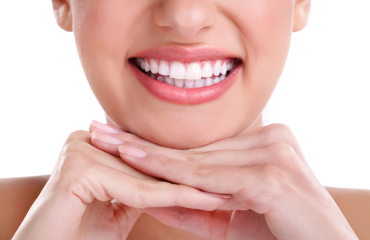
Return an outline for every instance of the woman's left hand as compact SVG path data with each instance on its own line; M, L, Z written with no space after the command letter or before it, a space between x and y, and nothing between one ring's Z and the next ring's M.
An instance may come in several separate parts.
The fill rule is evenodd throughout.
M227 202L220 210L209 212L175 207L165 208L145 209L144 211L166 224L198 235L207 239L266 239L358 239L354 233L334 201L329 194L316 178L308 165L296 140L288 127L280 124L274 124L257 130L251 133L213 143L201 148L189 150L175 150L152 145L137 141L127 143L128 133L120 133L119 138L125 141L119 148L120 156L126 163L139 170L152 176L176 183L189 186L209 192L221 194L230 194L231 198ZM139 151L150 153L144 157L139 157L134 154ZM117 154L115 149L112 154Z

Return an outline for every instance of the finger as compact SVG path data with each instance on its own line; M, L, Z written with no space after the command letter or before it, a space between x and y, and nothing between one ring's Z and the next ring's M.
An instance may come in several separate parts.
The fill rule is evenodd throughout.
M71 142L76 141L80 141L85 142L91 144L91 133L81 130L77 130L79 131L75 131L71 133L70 133L66 140L64 145L66 145L70 143Z
M134 225L143 212L139 209L130 207L124 204L117 201L118 200L115 200L111 201L113 209L114 209L114 215L117 220L119 227L123 233L127 233L126 238L128 234L132 229ZM99 219L97 219L97 221L102 221Z
M209 164L228 165L235 166L235 162L240 162L239 158L243 156L242 150L255 149L260 149L255 151L254 155L258 156L263 149L275 143L283 143L288 145L297 155L305 163L303 155L297 141L289 128L281 124L273 124L256 130L256 131L233 138L223 140L197 149L181 150L171 149L163 147L143 145L138 142L124 141L127 142L132 142L133 146L147 152L160 154L172 158L190 161L203 162ZM230 158L232 150L240 150L240 152L235 152L234 161L230 160ZM252 165L255 163L251 163L248 165Z
M74 140L65 146L64 151L70 154L76 153L80 153L92 160L119 170L138 178L147 180L160 181L155 178L137 170L133 168L123 161L122 161L120 157L116 157L106 153L83 141L78 140Z
M233 138L222 140L219 141L200 148L192 149L193 151L197 151L204 152L217 150L224 149L251 149L256 148L265 147L277 142L285 143L292 147L295 152L296 152L300 159L304 160L304 156L296 138L295 137L290 128L282 124L271 124L271 125L260 128L253 132L249 133L245 133Z
M285 169L274 164L262 165L258 165L250 167L237 167L213 165L195 162L191 162L173 159L157 154L147 154L137 149L121 145L119 148L121 152L121 158L130 165L138 170L155 177L168 180L168 181L193 187L205 191L222 194L230 194L239 201L243 202L246 210L250 208L260 213L268 211L269 203L268 199L273 198L280 193L285 186L289 186L288 172L294 175L299 175L303 174L301 166L296 164L290 164L292 169ZM291 153L279 150L276 154L280 156L274 158L282 162L287 161L284 159L293 158L289 161L294 162L294 155L290 156ZM279 147L280 144L273 144L274 148L279 149L284 149Z
M251 209L261 214L271 211L276 203L275 199L280 199L285 188L291 187L291 181L286 171L279 167L272 165L267 165L248 167L236 167L212 165L201 163L184 161L175 159L171 159L164 156L154 154L140 155L131 150L127 150L121 151L121 158L131 166L149 175L175 183L192 187L203 191L221 194L230 194L231 198L220 209L246 210ZM231 200L235 200L232 205Z
M147 142L131 134L127 133L109 133L96 131L92 131L91 138L91 144L95 147L101 150L114 156L120 157L119 156L118 146L123 143L127 141L133 141L139 144L146 146L157 146L155 145Z
M119 157L119 153L118 148L119 145L124 143L123 141L113 136L113 134L92 131L91 138L92 145L98 149L107 153L114 156Z
M168 181L185 185L200 189L205 191L223 194L231 194L240 190L240 179L245 179L246 171L251 171L248 169L225 166L210 165L202 163L185 161L169 158L161 155L149 153L149 154L134 148L122 145L119 148L121 152L121 158L130 165L138 170L155 177L168 180Z
M89 130L90 132L97 131L111 133L115 133L126 132L125 130L118 127L112 125L104 124L100 122L93 120L92 121Z
M89 130L91 133L95 131L96 132L101 132L111 136L119 139L122 141L136 142L144 145L153 146L158 146L154 144L126 131L122 129L115 126L101 123L93 120L90 126Z
M132 147L138 149L147 153L151 153L164 156L168 158L192 162L202 163L212 165L240 167L248 167L258 165L270 164L283 165L275 159L279 158L277 151L292 151L288 145L284 144L276 143L266 147L252 149L242 150L219 150L204 152L186 152L178 150L168 149L161 147L150 147L135 143L124 142L126 143L122 143L122 151L126 147ZM278 148L283 148L283 150L279 150Z
M189 208L207 210L213 210L223 205L228 200L221 198L211 196L191 187L163 182L143 180L134 177L126 173L102 164L92 161L80 160L79 164L81 168L79 170L80 174L75 174L78 184L85 187L73 187L73 194L77 195L84 203L91 203L95 198L101 201L107 201L113 199L135 208L159 207L178 206Z

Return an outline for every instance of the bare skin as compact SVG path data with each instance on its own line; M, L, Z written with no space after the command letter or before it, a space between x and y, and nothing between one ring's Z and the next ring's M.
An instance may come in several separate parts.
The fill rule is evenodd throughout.
M0 233L0 239L11 239L26 215L29 209L39 195L44 186L49 179L49 175L43 176L9 179L0 179L0 213L0 226L2 226ZM347 189L333 188L327 187L326 189L331 195L341 210L359 239L366 239L370 238L370 230L367 225L370 221L370 190ZM127 239L133 240L138 239L159 239L163 240L181 236L185 239L204 239L195 235L165 225L154 218L147 214L143 213L136 222Z
M261 128L261 112L277 84L287 56L292 32L298 31L306 26L310 9L310 0L260 0L238 1L210 0L124 0L120 1L102 0L53 0L54 13L60 27L74 33L81 62L92 90L106 113L108 125L90 125L90 132L80 131L70 133L53 172L13 238L14 240L35 239L72 239L85 240L95 238L118 240L131 239L193 239L232 240L249 238L286 240L297 239L357 239L353 229L360 235L366 220L356 214L358 222L348 222L338 207L354 204L364 210L368 207L360 203L368 198L368 192L355 191L347 201L342 190L325 189L314 176L293 134L287 126L276 124ZM230 89L215 100L189 106L166 101L150 94L136 78L129 63L138 52L161 46L167 46L194 50L205 45L226 50L240 60L240 73ZM14 216L13 227L7 234L11 235L47 178L34 180L39 187L31 188L28 198L14 189L23 190L22 179L1 183L8 195L4 201L14 198L28 199L17 215L12 204L6 217ZM350 213L359 211L352 207Z
M259 144L259 138L264 137L263 142L273 142L277 140L273 138L278 137L280 142L278 145L274 144L274 148L268 147L272 152L272 156L277 154L281 156L281 152L276 146L280 146L282 141L289 142L294 146L294 139L288 138L289 132L286 136L286 127L281 125L272 125L267 127L261 128L253 133L233 139L228 139L191 151L178 150L160 147L151 143L124 132L116 134L103 132L92 125L89 130L93 132L92 134L85 132L77 132L70 136L67 142L68 148L61 154L67 156L76 150L81 153L85 151L81 141L86 141L86 145L88 152L94 152L100 159L104 158L103 152L95 151L90 144L97 148L110 154L110 158L102 161L109 166L121 170L142 179L150 179L150 177L140 172L136 172L127 165L122 165L123 162L112 156L120 156L122 160L143 172L148 173L157 177L164 178L176 182L186 181L186 177L184 180L175 180L180 175L173 170L170 171L165 169L174 164L175 169L187 172L186 165L197 164L204 164L210 161L217 164L223 164L228 154L236 154L232 159L239 159L245 161L244 157L240 158L240 153L245 153L238 151L228 151L228 149L243 149ZM136 210L132 207L125 210L127 217L131 215L129 223L128 230L121 229L119 232L127 233L126 237L116 239L207 239L223 239L216 236L210 237L210 234L221 230L225 227L216 222L222 219L222 222L230 218L229 213L232 213L227 209L246 209L242 206L237 206L244 202L241 198L237 202L233 202L231 197L228 204L219 205L218 209L226 209L213 212L204 212L201 210L186 210L189 208L182 208L185 210L180 210L181 214L179 216L178 208L153 208L149 205L137 205L142 210ZM11 203L0 205L3 206L11 206L10 208L6 208L8 213L4 216L12 216L12 219L7 218L9 229L2 234L7 237L11 236L14 230L18 225L27 210L27 208L32 202L48 178L48 176L33 179L34 183L30 186L25 184L26 180L29 184L30 179L20 179L3 181L1 186L6 190L2 191L9 197L1 202L10 201ZM369 216L368 212L369 208L367 202L369 199L369 191L357 190L333 189L329 188L328 190L333 196L334 200L338 202L339 207L350 216L348 219L354 230L355 228L359 237L368 236L367 223ZM356 239L349 236L348 230L352 231L350 228L346 230L346 221L343 217L341 221L341 214L330 197L326 200L321 199L322 208L318 213L324 214L320 217L325 219L328 208L332 208L331 213L330 222L321 221L316 223L319 224L314 228L317 232L321 232L320 236L324 235L328 235L327 239L338 239L339 237L345 239ZM256 208L252 206L252 211L244 212L249 220L243 223L241 229L251 229L252 231L241 233L244 240L244 236L254 236L255 238L272 239L290 239L285 237L284 230L282 233L283 237L273 237L271 231L274 231L274 220L269 219L268 213L262 214L258 214L253 211L263 211L266 207L255 202ZM38 238L36 235L40 233L29 229L39 221L43 222L43 218L48 218L51 210L49 200L45 199L45 193L50 192L49 187L56 184L52 182L60 181L56 179L50 179L48 186L39 197L38 203L34 204L33 209L37 206L40 208L37 212L43 212L48 214L43 217L32 217L37 211L33 210L29 213L27 218L34 218L33 222L30 226L29 220L23 223L22 231L27 233L23 237L30 236ZM150 153L144 165L136 165L140 162L133 161L132 155L127 155L131 151L127 151L134 147ZM28 199L28 204L26 203L23 208L18 208L12 200L21 198L25 199L25 203ZM109 136L126 142L118 148L118 144L111 144L110 139L105 136ZM52 221L47 221L48 224L54 225L57 219L64 218L60 214L52 213L51 217L56 219ZM199 228L198 220L205 218L209 220L202 223L209 227L204 228ZM304 209L314 207L314 208L309 212L317 220L318 215L311 211L316 211L314 206L305 206ZM176 202L180 206L188 206L191 208L192 203L186 202ZM220 152L216 155L212 153L212 148L218 151L224 149L223 154ZM166 192L177 192L176 196L180 194L184 189L180 191L168 189ZM167 173L174 172L174 178L167 174L161 175L161 170ZM73 154L79 158L75 158L71 161L79 163L81 156ZM161 160L159 168L155 166L159 155ZM302 218L308 226L310 221L307 216ZM213 201L207 204L218 206L219 201ZM91 204L91 206L101 208L100 204L96 205L95 200ZM252 154L258 149L251 148L252 151L247 150L248 154ZM184 196L188 196L194 194L199 194L194 192L187 192ZM285 219L280 217L276 223L283 222L283 226ZM221 186L215 182L218 177L210 182L214 185ZM144 201L151 204L153 200L153 206L159 203L155 203L154 199L149 201ZM281 234L281 230L279 227L277 233L275 229L274 235ZM109 228L99 233L109 234ZM321 193L323 198L327 198L325 191ZM233 233L230 229L227 234L235 235L237 232ZM102 221L101 216L105 216L100 213L98 222ZM57 165L59 169L67 168L61 165ZM16 239L22 239L22 235L18 234ZM151 217L140 211L146 212L155 217ZM23 191L25 188L29 189L26 195ZM198 202L194 206L199 207L202 202ZM289 233L293 232L289 226L287 229ZM189 164L183 164L183 160L187 160ZM217 171L225 171L224 166ZM146 191L150 192L148 188L151 184L146 186ZM227 191L232 191L231 188L226 186ZM235 236L229 239L239 239L239 237ZM238 199L238 193L235 193L235 199ZM300 149L295 150L300 156ZM82 193L75 193L85 198ZM306 197L311 203L310 195ZM164 223L175 228L173 228L163 225ZM156 168L161 169L160 172L156 172ZM290 201L288 196L284 202ZM181 220L182 224L178 225L179 221L179 217ZM252 162L260 153L254 156ZM234 176L237 170L232 170ZM63 172L60 172L61 178L63 178ZM30 187L33 185L39 186L36 188ZM136 196L130 190L131 196ZM130 199L130 205L135 205ZM181 164L183 167L176 166L176 164ZM211 219L206 215L212 214ZM213 171L206 171L207 175ZM290 195L286 191L283 195ZM46 206L48 210L41 210ZM227 162L228 165L236 163ZM193 185L187 181L187 185ZM117 185L113 188L117 191ZM121 198L117 194L115 198ZM120 149L123 145L125 150ZM102 198L97 195L97 199ZM185 198L180 196L180 200ZM311 239L311 234L307 239ZM64 234L61 239L66 237ZM279 133L278 135L270 133ZM165 198L171 198L171 195ZM68 199L62 202L68 202ZM126 225L128 220L124 221ZM330 226L332 221L334 225ZM74 148L78 145L78 149ZM72 170L70 167L68 172ZM53 175L57 175L54 171ZM308 188L304 191L308 192ZM93 215L89 217L93 219ZM96 232L92 228L91 231ZM95 234L99 234L98 230ZM101 164L100 168L104 167ZM121 183L121 188L124 187ZM290 202L289 206L293 205ZM323 223L327 226L322 226ZM114 229L111 230L114 234ZM298 222L302 220L297 219ZM41 238L44 234L42 232ZM56 235L61 236L60 233ZM155 219L156 217L160 222ZM73 169L77 169L75 166ZM202 173L201 177L204 177ZM109 189L104 191L110 191ZM98 193L92 193L96 195ZM119 201L125 201L123 199ZM314 203L316 201L312 199ZM85 211L88 211L89 207ZM268 227L266 223L270 225ZM194 229L194 223L196 227ZM286 213L291 213L291 211ZM317 236L312 237L317 238Z
M11 239L26 215L29 209L37 197L50 176L39 176L35 177L8 179L0 179L0 213L0 226L2 226L0 234L0 239L6 240ZM370 190L365 190L330 188L326 188L336 202L351 226L354 230L359 239L370 239L370 231L368 227L370 220ZM149 239L164 239L173 239L173 235L181 235L189 237L191 239L203 239L201 238L165 225L147 214L142 214L134 226L128 239L130 240ZM2 196L7 196L6 198Z

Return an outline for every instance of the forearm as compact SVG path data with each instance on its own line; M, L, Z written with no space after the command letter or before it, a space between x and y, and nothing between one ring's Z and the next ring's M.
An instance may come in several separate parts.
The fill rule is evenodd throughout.
M44 176L27 177L19 178L0 179L0 224L1 228L0 233L0 239L6 240L11 239L14 234L23 220L33 203L37 198L41 191L45 185L49 178L49 174Z
M359 239L370 239L370 231L369 227L370 219L370 190L348 189L334 188L328 187L326 188L333 198L344 215Z

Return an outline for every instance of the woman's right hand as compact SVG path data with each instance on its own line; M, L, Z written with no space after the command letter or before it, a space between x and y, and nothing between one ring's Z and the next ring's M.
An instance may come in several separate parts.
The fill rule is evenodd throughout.
M38 198L33 205L13 238L14 240L35 239L41 240L76 239L100 239L121 240L126 239L131 229L141 213L140 208L177 206L205 210L214 210L223 205L227 199L212 196L190 187L164 182L137 171L125 164L121 159L99 150L91 145L91 133L83 131L78 131L71 134L67 140L58 160L55 168L48 182Z

